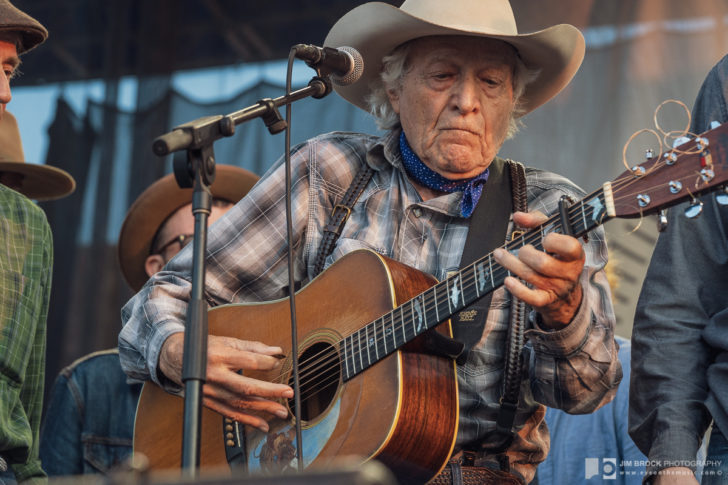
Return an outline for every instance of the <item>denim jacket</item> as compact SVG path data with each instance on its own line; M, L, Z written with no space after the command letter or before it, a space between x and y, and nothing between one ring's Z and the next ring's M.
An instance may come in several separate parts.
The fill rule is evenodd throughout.
M106 473L131 456L134 420L142 383L129 384L120 366L118 352L114 349L91 354L80 359L64 369L57 378L52 389L46 414L41 432L40 453L43 469L51 476L94 473Z

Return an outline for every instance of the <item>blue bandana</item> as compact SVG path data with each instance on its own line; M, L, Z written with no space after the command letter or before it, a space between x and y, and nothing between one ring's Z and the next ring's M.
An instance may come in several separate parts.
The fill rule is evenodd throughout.
M473 178L460 180L450 180L428 168L412 150L407 141L403 130L399 139L399 144L404 166L408 175L420 184L428 188L448 193L457 192L463 192L460 208L461 216L467 218L471 215L481 195L489 173L488 169Z

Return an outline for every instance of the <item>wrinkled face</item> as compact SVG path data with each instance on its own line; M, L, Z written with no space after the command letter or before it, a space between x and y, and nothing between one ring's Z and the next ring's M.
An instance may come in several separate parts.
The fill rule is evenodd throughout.
M17 68L20 62L17 52L16 44L14 40L14 36L9 36L7 33L0 35L0 62L2 65L2 73L0 73L0 116L4 113L5 105L10 102L11 98L10 84L10 80L14 75Z
M493 160L505 139L511 112L514 108L513 91L513 74L515 62L515 51L510 45L496 40L465 36L439 36L417 39L412 43L401 87L388 93L393 109L399 114L402 127L412 149L428 167L446 178L454 180L473 177L485 170Z

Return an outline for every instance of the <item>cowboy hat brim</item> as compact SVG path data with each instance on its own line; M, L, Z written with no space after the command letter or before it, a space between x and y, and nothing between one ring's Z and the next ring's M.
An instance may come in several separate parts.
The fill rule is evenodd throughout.
M151 246L159 228L175 211L191 202L193 189L182 189L178 186L173 174L168 174L155 182L142 193L131 206L122 225L118 243L118 256L122 273L129 286L135 291L139 291L149 278L145 271L144 264L151 251ZM243 198L258 180L258 176L243 168L226 165L217 165L215 181L211 186L212 197L236 203Z
M0 161L0 172L5 172L21 174L23 176L21 184L17 191L29 198L40 201L45 201L57 199L64 197L74 192L76 185L75 181L69 173L59 168L46 165L33 164L24 162L18 162Z
M479 28L471 23L455 23L439 25L431 21L421 18L388 4L373 2L357 7L345 14L331 29L324 42L324 46L335 47L349 46L360 52L364 61L364 72L360 80L352 84L344 86L334 85L336 92L345 99L368 112L370 108L366 99L373 83L379 80L382 58L398 46L416 38L441 35L463 35L484 37L502 40L514 46L520 57L528 68L539 70L538 78L526 86L522 101L524 115L542 105L561 91L571 80L580 66L585 53L585 41L580 31L571 25L561 24L536 32L526 34L508 33L492 28ZM442 7L451 8L446 2L441 2Z

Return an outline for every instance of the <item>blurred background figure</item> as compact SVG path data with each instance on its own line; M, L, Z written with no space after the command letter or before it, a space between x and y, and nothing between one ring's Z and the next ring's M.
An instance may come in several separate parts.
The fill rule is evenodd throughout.
M667 228L659 236L639 298L634 323L629 431L635 442L649 458L648 472L655 485L704 483L712 485L725 483L728 475L728 318L728 194L722 191L701 196L702 214L697 218L686 218L685 210L690 201L669 210ZM714 66L705 79L693 107L691 131L698 134L710 129L712 122L723 123L728 122L728 55ZM704 470L696 476L696 454L712 419L713 423Z
M20 482L44 483L45 477L38 455L40 426L44 384L46 339L46 323L50 296L53 261L52 235L44 212L22 193L40 199L61 197L73 191L74 181L67 173L49 168L34 170L25 166L20 136L15 118L5 110L12 97L10 82L17 75L22 55L46 40L48 33L38 21L15 7L7 0L0 1L0 146L0 484L11 485Z
M135 412L143 383L128 378L121 370L117 348L93 353L83 357L62 370L51 391L41 434L40 454L44 469L50 476L108 472L131 456ZM191 211L191 189L179 189L172 173L157 181L143 192L128 211L119 238L119 264L123 277L133 291L141 289L148 277L157 272L186 245L191 242L194 229L194 218ZM246 194L258 179L253 173L238 167L218 165L216 179L211 188L214 200L208 224L213 223ZM118 328L118 321L102 322L112 328Z

